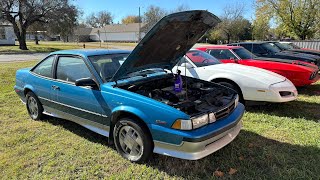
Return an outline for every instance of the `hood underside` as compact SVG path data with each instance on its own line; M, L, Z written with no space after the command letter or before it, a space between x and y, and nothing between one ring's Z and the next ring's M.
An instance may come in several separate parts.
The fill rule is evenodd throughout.
M130 73L145 69L155 68L172 69L173 67L188 50L193 47L204 34L218 23L220 22L219 18L207 11L199 10L188 11L171 14L161 19L145 36L135 48L115 74L111 80L118 80Z

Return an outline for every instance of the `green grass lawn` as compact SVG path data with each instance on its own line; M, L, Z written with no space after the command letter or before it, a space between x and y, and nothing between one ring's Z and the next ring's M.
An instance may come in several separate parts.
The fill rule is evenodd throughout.
M131 163L120 156L113 147L108 146L106 138L96 134L74 123L59 119L49 118L39 121L34 121L29 118L25 107L13 90L16 69L35 65L35 62L24 62L0 64L0 115L0 179L97 179L101 178L110 179L167 179L171 178L182 179L215 179L219 171L223 173L223 178L244 179L320 179L320 83L299 90L300 94L297 101L283 104L272 104L264 106L249 107L243 118L244 127L240 134L231 144L211 155L198 161L187 161L155 154L150 162L140 165ZM229 174L230 168L236 169L235 173Z
M44 53L56 51L61 50L72 49L76 49L83 48L84 43L87 49L92 48L90 49L103 48L111 48L109 49L116 48L120 48L125 46L134 48L136 45L136 43L126 43L108 42L101 43L101 48L99 42L94 42L78 43L72 42L66 43L58 41L39 41L39 45L37 45L33 42L28 41L30 42L27 42L27 46L29 50L20 50L18 45L14 46L0 46L0 54L11 54L32 53ZM17 41L16 44L18 44Z

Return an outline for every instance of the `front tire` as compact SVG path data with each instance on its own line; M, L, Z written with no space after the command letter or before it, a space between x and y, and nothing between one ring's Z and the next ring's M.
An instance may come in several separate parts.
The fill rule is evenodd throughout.
M124 118L119 120L116 124L114 128L113 135L116 148L119 154L132 162L140 163L144 162L148 159L149 159L153 151L152 140L144 126L140 123L132 119L128 118Z
M43 107L36 95L32 92L28 92L26 95L26 105L29 116L34 120L40 120L43 116Z

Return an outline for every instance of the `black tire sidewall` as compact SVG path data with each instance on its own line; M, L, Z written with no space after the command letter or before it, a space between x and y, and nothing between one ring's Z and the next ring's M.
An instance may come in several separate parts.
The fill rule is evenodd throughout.
M29 116L34 120L40 120L43 116L43 110L44 110L42 105L38 98L37 97L33 92L28 92L26 95L26 106ZM28 100L31 96L32 97L36 100L38 109L38 113L36 117L37 118L33 118L30 112L28 105Z
M120 155L129 160L132 162L138 163L142 163L146 161L151 156L153 149L151 137L145 129L145 127L138 122L133 120L134 119L126 118L122 118L124 119L120 119L116 124L113 131L114 142L117 150ZM129 159L128 155L125 153L123 151L120 145L119 138L119 132L122 127L124 127L125 126L130 126L136 130L139 134L141 137L143 144L143 151L142 155L139 159L133 160Z
M242 96L241 90L236 86L231 83L223 81L219 82L218 83L220 84L227 87L232 89L237 92L237 93L239 96L239 101L244 104L245 104L245 101Z

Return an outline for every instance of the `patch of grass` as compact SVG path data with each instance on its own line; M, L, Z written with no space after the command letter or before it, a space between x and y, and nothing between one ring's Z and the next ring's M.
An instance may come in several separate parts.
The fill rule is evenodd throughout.
M33 42L27 42L27 46L29 50L20 50L18 45L14 46L0 46L0 54L12 54L33 53L46 53L60 50L75 49L81 49L83 48L83 44L85 44L86 48L89 49L103 48L114 49L120 49L124 47L132 49L136 46L136 43L127 43L107 42L101 43L101 48L99 42L95 42L77 43L67 43L56 41L39 41L39 45L37 45Z
M212 155L197 161L187 161L155 154L150 162L140 165L131 163L123 158L111 147L107 145L105 137L96 134L74 123L60 119L50 118L40 121L33 121L28 117L25 106L21 102L13 90L16 69L31 66L36 62L23 62L21 63L12 63L0 64L0 115L0 173L2 179L24 179L28 178L41 179L96 179L100 178L113 179L215 179L214 173L216 170L224 172L223 178L248 179L319 179L320 169L320 96L320 83L299 90L300 94L297 101L281 104L273 104L262 106L249 107L243 119L244 127L238 137L230 144ZM231 167L238 171L232 175L228 174Z

